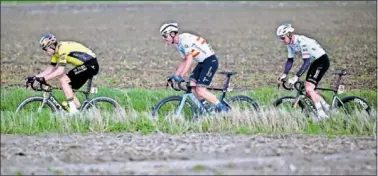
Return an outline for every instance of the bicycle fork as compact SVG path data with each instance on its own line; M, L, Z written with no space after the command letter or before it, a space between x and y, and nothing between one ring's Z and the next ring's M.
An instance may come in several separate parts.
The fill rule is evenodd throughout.
M38 108L38 112L40 112L42 109L44 105L45 107L45 105L50 98L51 94L46 92L44 92L43 95L43 100L41 104Z

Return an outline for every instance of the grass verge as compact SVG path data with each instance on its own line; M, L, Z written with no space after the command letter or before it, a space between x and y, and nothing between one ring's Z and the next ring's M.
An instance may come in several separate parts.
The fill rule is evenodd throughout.
M376 118L372 118L358 113L351 116L346 116L343 114L334 114L331 119L317 124L299 112L291 112L275 110L270 108L271 103L279 97L293 94L293 92L282 91L278 91L274 88L261 88L241 93L233 93L228 96L243 94L251 97L257 101L263 110L257 114L246 111L236 111L231 114L225 114L214 117L202 118L198 121L194 122L185 120L179 117L170 116L163 119L153 120L151 116L151 109L160 100L170 95L179 95L183 92L179 92L164 90L154 90L138 89L124 90L104 88L99 88L99 93L92 96L108 96L115 99L126 111L126 116L120 117L113 114L96 112L88 112L72 116L68 116L58 113L53 114L49 113L40 113L32 112L25 114L15 114L14 111L19 103L24 99L32 95L39 95L39 92L35 92L21 88L1 88L1 134L12 134L16 133L27 134L33 134L49 132L70 133L101 132L140 132L144 134L159 132L174 134L178 134L194 132L215 132L239 134L264 133L295 133L341 135L367 135L371 136L376 134ZM366 91L352 92L341 96L353 95L359 96L367 100L369 104L373 107L373 114L376 114L376 92L365 90ZM56 91L55 94L59 100L65 100L61 91ZM82 94L78 98L83 99ZM328 98L331 95L326 94Z

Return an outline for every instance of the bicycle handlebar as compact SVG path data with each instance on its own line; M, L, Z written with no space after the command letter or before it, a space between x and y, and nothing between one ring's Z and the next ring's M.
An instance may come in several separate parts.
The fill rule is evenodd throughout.
M282 80L282 83L281 83L284 89L289 90L293 90L293 87L291 87L285 84L288 82L286 80Z
M172 80L168 80L167 83L167 87L170 85L172 89L176 90L177 91L187 91L187 87L186 89L183 85L182 87L182 83L186 83L188 86L189 82L183 81L185 82L179 82L178 84L178 88L173 85L175 85Z
M286 85L287 81L286 80L282 80L282 83L281 83L284 88L284 89L288 90L292 90L295 89L300 92L303 91L304 87L304 83L303 81L299 81L295 82L293 86L290 86Z
M32 82L26 82L26 88L30 87L29 86L29 84L31 88L36 91L50 92L54 89L56 89L56 88L50 85L45 82L42 82L36 81L39 82L39 88L34 87L34 81ZM46 90L44 87L43 87L44 85L48 87Z

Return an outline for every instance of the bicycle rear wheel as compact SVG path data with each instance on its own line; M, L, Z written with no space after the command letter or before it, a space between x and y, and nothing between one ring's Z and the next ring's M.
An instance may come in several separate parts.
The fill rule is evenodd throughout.
M369 117L371 114L371 109L368 103L363 99L359 97L355 96L349 96L342 99L341 98L341 103L339 100L338 102L336 106L337 106L336 108L340 109L344 113L350 115L354 113L366 113Z
M162 100L155 106L153 110L152 115L155 119L165 118L169 116L176 115L177 115L177 111L179 107L183 97L179 96L171 96ZM196 108L195 107L194 103L191 102L186 100L184 105L181 111L178 115L183 117L188 120L193 120L197 118Z
M56 112L57 110L57 109L52 102L48 100L46 102L42 102L44 101L44 98L40 96L33 96L24 100L20 103L16 109L15 113L22 113L39 112L37 113L46 112Z

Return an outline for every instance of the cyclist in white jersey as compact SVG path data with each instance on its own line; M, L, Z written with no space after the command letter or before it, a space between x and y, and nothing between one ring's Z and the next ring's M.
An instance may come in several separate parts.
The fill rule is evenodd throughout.
M178 34L179 27L177 23L166 23L161 26L160 32L164 39L167 44L175 44L182 58L183 58L176 71L172 76L168 77L168 79L172 79L178 82L184 81L182 77L188 72L194 59L198 63L192 72L190 76L190 82L191 86L194 86L192 90L195 96L202 102L206 100L216 105L216 109L218 112L223 111L228 111L228 110L222 101L221 103L216 96L207 90L207 86L209 86L212 80L214 75L217 70L219 65L218 60L210 44L209 44L202 37L187 33Z
M317 115L319 119L324 119L328 117L323 110L329 111L329 105L325 102L323 98L315 92L315 88L329 67L329 59L326 53L316 40L307 37L303 35L297 35L293 34L294 28L289 24L281 24L277 29L277 35L286 46L287 44L288 54L288 59L286 63L284 73L279 77L279 81L285 79L292 66L294 59L295 53L300 53L302 56L304 62L300 69L293 78L288 80L289 84L294 84L308 68L308 72L306 78L305 87L306 93L310 96L314 103L317 110Z

